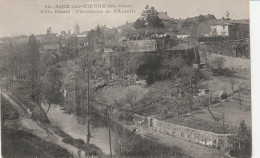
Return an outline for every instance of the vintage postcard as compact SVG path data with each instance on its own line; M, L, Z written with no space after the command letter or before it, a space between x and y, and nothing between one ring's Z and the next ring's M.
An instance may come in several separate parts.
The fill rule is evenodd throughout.
M184 157L207 158L250 158L252 153L251 82L249 1L243 0L142 0L0 0L0 59L1 121L1 152L3 158L180 158Z

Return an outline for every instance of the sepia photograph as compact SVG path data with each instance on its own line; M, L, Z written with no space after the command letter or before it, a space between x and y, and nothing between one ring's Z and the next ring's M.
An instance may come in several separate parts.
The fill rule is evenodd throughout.
M251 72L249 0L94 0L0 0L0 87L1 127L1 157L6 158L250 158L252 154Z

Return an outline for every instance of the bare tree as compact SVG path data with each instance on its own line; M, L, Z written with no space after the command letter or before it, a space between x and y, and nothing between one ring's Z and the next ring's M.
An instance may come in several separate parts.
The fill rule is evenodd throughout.
M134 112L134 111L137 105L138 105L139 91L137 90L132 89L128 89L126 95L126 103L130 104L132 109L131 108L132 112L133 114Z
M207 107L207 109L211 115L212 117L215 121L219 121L221 119L217 117L212 113L211 109L210 111L210 106L212 102L212 96L210 93L209 96L205 96L202 101L202 105Z
M116 157L122 158L123 154L127 154L133 152L134 147L138 145L142 140L137 136L135 134L131 133L127 130L124 128L118 126L114 126L114 130L116 134L115 138L115 142L113 143L113 147L116 155L118 156Z

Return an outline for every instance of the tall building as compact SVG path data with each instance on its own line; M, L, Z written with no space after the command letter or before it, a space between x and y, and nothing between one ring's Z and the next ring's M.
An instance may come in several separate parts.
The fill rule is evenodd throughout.
M76 21L76 25L74 27L74 35L79 35L80 31L80 28L77 22Z

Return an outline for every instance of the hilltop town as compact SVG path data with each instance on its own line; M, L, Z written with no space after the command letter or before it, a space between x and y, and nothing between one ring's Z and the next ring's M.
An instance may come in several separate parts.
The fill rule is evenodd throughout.
M142 157L148 157L152 155L161 154L165 157L177 156L182 157L207 157L236 156L241 153L244 157L250 157L251 130L251 101L249 19L230 19L228 11L225 17L218 19L212 14L196 16L184 19L173 19L164 11L157 11L155 7L146 6L139 18L132 22L127 22L123 25L116 28L109 28L105 25L98 25L90 30L82 30L79 23L76 23L72 32L63 30L58 33L53 33L51 27L47 28L46 34L0 38L0 63L1 85L3 92L2 123L7 132L11 129L17 132L14 126L20 125L22 129L29 133L40 137L49 144L50 136L63 138L55 148L63 153L65 157L75 157L76 152L70 152L82 149L85 153L89 153L93 149L97 150L100 157L109 157L107 153L102 153L99 146L91 144L91 133L86 134L88 139L79 138L64 130L52 126L52 120L59 122L56 118L52 109L60 107L68 114L74 114L81 121L88 126L88 133L93 128L91 124L90 113L95 113L111 120L109 124L117 124L110 129L116 133L116 138L112 144L114 154L118 157L140 153L147 153ZM26 124L28 120L38 128L28 130ZM149 148L154 148L160 152L150 151ZM41 135L46 129L50 133ZM41 128L41 132L31 132ZM120 128L130 130L126 132ZM165 147L157 147L161 145Z

